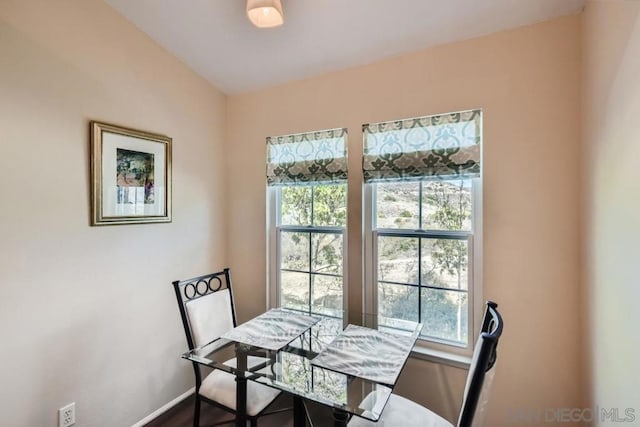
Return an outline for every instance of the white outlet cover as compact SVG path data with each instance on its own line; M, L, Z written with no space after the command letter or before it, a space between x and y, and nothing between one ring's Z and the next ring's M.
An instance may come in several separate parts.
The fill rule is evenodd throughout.
M76 421L75 418L75 402L73 402L59 409L59 427L69 427L74 425Z

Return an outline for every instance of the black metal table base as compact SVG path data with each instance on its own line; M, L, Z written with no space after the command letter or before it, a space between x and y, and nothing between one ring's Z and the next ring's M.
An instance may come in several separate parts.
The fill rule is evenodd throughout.
M337 427L346 427L348 422L350 418L350 416L347 412L336 409L333 410L334 426Z
M293 409L294 423L294 427L306 427L306 419L307 417L306 410L303 399L301 397L293 396Z
M293 398L293 405L294 427L307 427L307 413L303 398L295 396ZM350 418L350 414L342 410L334 409L333 411L334 427L346 427L348 422Z
M236 377L236 427L246 427L246 405L247 383L246 378Z
M242 376L236 376L236 427L246 427L247 415L246 401L247 399L247 379ZM237 366L240 372L247 372L247 353L241 344L236 344L236 354Z

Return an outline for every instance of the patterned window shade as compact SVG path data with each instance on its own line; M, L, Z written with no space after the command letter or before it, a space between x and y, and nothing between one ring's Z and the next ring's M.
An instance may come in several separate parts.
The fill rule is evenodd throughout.
M347 180L347 157L346 128L281 136L267 138L267 183L271 186L313 183L333 183Z
M363 172L365 182L397 180L468 178L480 176L481 120L481 110L470 110L456 113L365 125L363 126L364 140Z

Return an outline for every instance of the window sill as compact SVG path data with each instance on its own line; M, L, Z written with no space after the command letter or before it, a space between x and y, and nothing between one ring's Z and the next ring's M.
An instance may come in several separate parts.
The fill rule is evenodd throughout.
M416 345L411 352L411 357L432 362L450 366L461 369L468 370L471 363L471 357L454 354L447 352L433 349Z

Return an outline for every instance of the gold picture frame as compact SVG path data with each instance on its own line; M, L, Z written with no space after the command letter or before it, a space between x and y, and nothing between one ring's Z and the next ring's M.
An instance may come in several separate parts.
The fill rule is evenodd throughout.
M91 226L171 222L171 159L172 139L167 136L133 129L96 121L90 121Z

